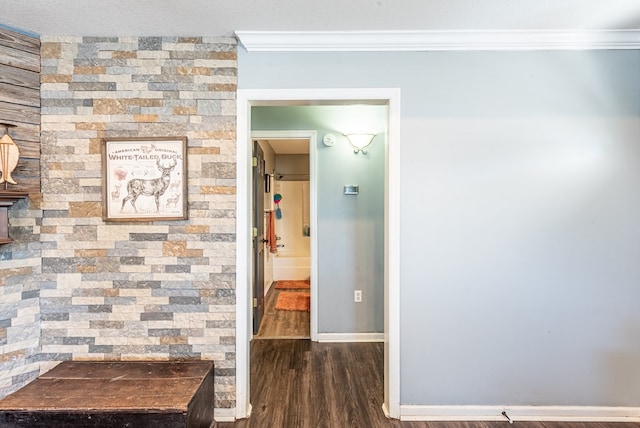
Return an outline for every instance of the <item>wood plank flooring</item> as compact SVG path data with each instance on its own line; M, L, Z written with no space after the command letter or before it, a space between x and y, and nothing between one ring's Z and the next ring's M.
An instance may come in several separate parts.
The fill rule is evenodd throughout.
M505 421L495 422L402 422L386 419L381 408L383 400L383 343L314 343L308 340L254 340L251 345L251 400L253 408L251 418L232 423L218 423L217 428L303 428L310 427L357 428L511 428L640 428L640 423L580 423L516 422L512 425Z
M284 290L279 290L275 289L276 283L274 283L269 290L265 298L265 307L264 316L258 334L253 337L261 339L282 338L287 338L306 339L310 338L310 312L276 310L275 306L278 295ZM288 290L291 291L301 291L299 290Z

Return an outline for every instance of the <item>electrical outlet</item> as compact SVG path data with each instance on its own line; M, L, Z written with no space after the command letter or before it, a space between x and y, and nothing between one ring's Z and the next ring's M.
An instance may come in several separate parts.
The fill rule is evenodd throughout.
M354 293L354 301L358 303L361 302L362 302L362 290L355 290Z

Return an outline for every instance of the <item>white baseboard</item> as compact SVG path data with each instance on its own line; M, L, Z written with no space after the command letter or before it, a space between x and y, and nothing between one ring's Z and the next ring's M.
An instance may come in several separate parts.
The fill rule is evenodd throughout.
M266 296L268 292L273 285L275 281L271 280L268 285L267 287L266 285L264 292L264 296Z
M236 420L235 415L235 409L229 409L215 408L214 411L214 420L217 422L233 422Z
M567 422L571 421L582 422L640 422L640 407L615 407L593 406L465 406L446 406L400 405L400 420L405 421L507 421L502 412L506 412L507 416L514 421L560 421Z
M386 403L383 403L381 407L382 407L383 412L384 416L388 419L390 418L390 414L387 407Z
M319 342L384 342L384 333L318 333L317 338Z

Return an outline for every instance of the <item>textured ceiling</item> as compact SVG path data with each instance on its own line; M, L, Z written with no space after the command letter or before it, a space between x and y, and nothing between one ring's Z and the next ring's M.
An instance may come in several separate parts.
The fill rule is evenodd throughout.
M385 30L421 30L540 29L640 29L640 0L314 0L50 0L0 0L0 23L42 35L125 36L231 35L236 30L304 31Z

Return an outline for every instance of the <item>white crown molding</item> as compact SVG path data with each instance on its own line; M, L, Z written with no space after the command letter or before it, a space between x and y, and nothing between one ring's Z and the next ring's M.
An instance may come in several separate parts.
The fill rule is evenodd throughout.
M270 51L275 52L298 51L466 51L486 50L501 51L556 50L640 49L640 29L628 30L503 30L455 31L370 31L316 32L241 31L236 31L236 36L248 52Z

